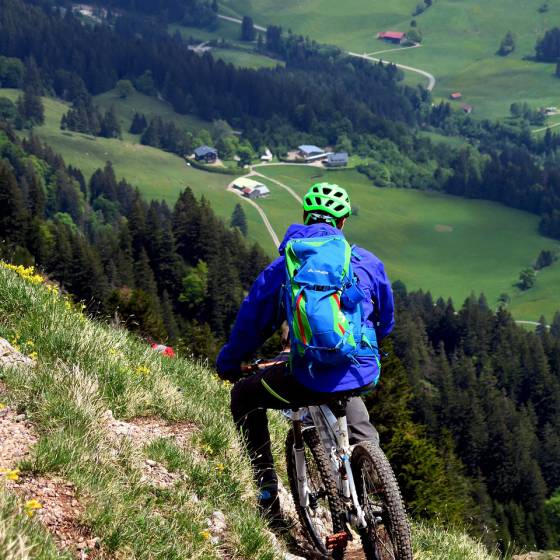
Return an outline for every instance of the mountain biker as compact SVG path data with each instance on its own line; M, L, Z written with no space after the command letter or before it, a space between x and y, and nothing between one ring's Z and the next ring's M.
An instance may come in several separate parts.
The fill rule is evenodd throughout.
M280 256L259 275L241 306L235 324L228 341L221 350L217 360L217 370L220 378L234 383L231 394L231 411L237 427L246 439L256 481L260 490L259 506L272 522L281 521L277 479L273 464L266 413L267 409L283 409L328 403L335 395L375 385L380 374L377 356L340 366L327 368L314 376L304 364L294 359L267 369L248 377L242 378L241 365L270 337L286 318L282 303L283 288L286 278L284 250L289 240L299 238L310 238L340 235L347 219L351 214L350 200L346 191L338 185L319 183L312 186L303 201L303 224L294 224L289 227L279 248ZM391 332L394 324L394 314L392 290L382 262L371 253L355 245L352 249L351 264L359 285L367 297L362 303L365 325L374 328L379 341ZM351 444L366 440L378 441L377 432L370 422L367 410L360 397L351 397L346 409Z

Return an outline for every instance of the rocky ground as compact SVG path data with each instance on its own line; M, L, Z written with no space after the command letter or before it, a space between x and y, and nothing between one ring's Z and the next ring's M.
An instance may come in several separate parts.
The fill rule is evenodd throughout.
M512 560L560 560L560 552L530 552L530 553L519 555L513 556Z
M103 543L83 522L86 497L78 495L74 486L69 482L55 477L51 478L20 473L16 465L28 457L39 438L32 424L25 415L7 405L7 386L0 381L0 477L8 490L19 497L24 510L37 518L50 531L59 549L69 551L79 560L92 559L101 554ZM186 446L198 429L194 424L184 422L170 423L155 417L134 419L129 422L114 418L112 411L106 410L102 418L102 427L106 432L115 453L120 445L126 441L138 452L155 439L170 438L181 447ZM303 557L287 553L284 560L295 560L315 557L301 530L292 497L285 488L281 486L281 499L285 517L292 527L294 552L305 555ZM183 477L182 473L168 471L165 466L153 460L144 458L139 452L139 467L142 473L142 482L162 488L172 486ZM20 353L4 339L0 339L0 367L31 367L34 361ZM214 511L207 521L210 538L216 546L227 541L227 524L225 515L220 511ZM226 546L219 549L224 560L230 559ZM277 538L271 533L271 537L274 542ZM198 497L193 494L192 499L196 501Z

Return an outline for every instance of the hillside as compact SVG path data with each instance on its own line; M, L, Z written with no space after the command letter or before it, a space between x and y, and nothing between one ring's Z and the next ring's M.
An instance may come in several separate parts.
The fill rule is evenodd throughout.
M182 158L170 153L139 144L139 136L125 133L122 140L102 138L76 132L60 130L60 119L68 109L68 105L56 99L44 97L46 123L33 131L69 164L80 169L88 180L97 169L103 167L108 159L113 164L117 177L125 179L138 188L147 199L164 200L172 206L182 190L188 185L198 196L205 196L210 202L218 215L228 222L237 200L226 192L224 187L231 178L218 174L207 173L187 166ZM103 106L116 105L124 130L128 130L134 112L138 110L148 115L158 115L178 121L185 125L193 124L200 127L200 121L187 117L180 117L166 104L137 92L127 104L114 98L114 92L109 92L97 98L96 102ZM259 243L270 252L274 250L258 213L253 208L246 208L250 239ZM15 101L20 91L12 89L0 89L0 97L5 96Z
M496 305L499 295L506 292L512 298L508 308L517 318L537 320L542 313L551 321L554 312L560 305L557 287L560 280L560 262L540 271L535 289L522 292L515 287L520 271L534 261L542 248L559 248L559 243L537 234L537 219L532 215L492 203L415 190L373 187L364 176L352 170L330 172L312 167L272 166L257 168L260 173L291 186L301 197L313 182L322 181L338 182L347 188L358 214L347 223L348 239L375 252L385 262L391 278L402 280L409 288L430 290L435 296L451 297L458 306L472 292L484 292L491 305ZM299 220L299 205L288 193L273 182L266 182L272 192L271 198L259 201L277 231L282 231L284 224Z
M0 356L0 467L0 521L0 549L7 552L7 560L70 558L185 558L272 559L282 557L282 546L271 536L256 513L248 462L241 453L228 410L228 390L205 365L180 358L173 360L161 357L125 330L93 322L82 314L81 308L59 294L56 287L28 269L9 270L3 263L0 267L0 338L12 341L13 349L4 342ZM464 536L418 523L413 532L416 558L438 560L493 560L482 547ZM274 435L278 451L286 426L275 416Z
M460 304L472 291L485 293L493 306L502 293L511 296L510 309L518 319L537 321L542 314L550 321L555 310L560 307L557 290L560 279L560 261L540 272L536 286L527 292L521 292L515 286L520 271L535 260L541 249L557 248L559 243L537 234L537 217L490 202L475 201L409 189L374 189L365 176L351 170L327 172L314 167L272 166L256 168L260 173L289 185L302 195L312 183L321 180L338 181L349 189L354 204L360 214L348 223L349 239L375 252L386 262L391 278L403 280L411 289L421 288ZM44 97L46 123L33 131L65 159L67 163L81 169L87 179L108 160L112 162L117 176L138 187L147 199L164 200L172 206L183 188L188 185L196 195L207 198L218 216L228 223L238 198L225 190L233 176L205 172L187 166L181 157L139 143L139 136L124 132L122 141L60 130L60 119L68 106L61 101ZM166 103L136 92L128 99L122 100L112 90L95 99L104 108L114 105L124 130L128 129L135 111L171 119L192 131L205 124L194 117L177 115ZM286 191L273 182L263 179L272 191L270 198L260 202L279 238L289 224L300 220L299 205ZM248 239L259 243L272 257L277 253L274 244L255 208L248 204L243 204L248 224ZM0 95L15 99L19 90L0 89Z
M534 107L558 105L558 79L554 77L554 65L533 62L535 42L559 19L560 6L559 2L516 2L512 0L500 0L489 3L482 0L459 2L451 0L437 0L433 5L417 16L412 15L419 2L415 0L402 0L387 2L365 2L361 0L349 0L342 11L334 0L315 0L305 3L290 1L279 4L270 0L224 0L224 12L234 15L250 15L261 25L275 24L320 41L361 53L379 53L383 59L423 69L435 75L437 83L433 93L435 97L447 98L452 91L461 91L464 95L464 102L474 105L473 116L503 118L508 116L511 103L525 101ZM423 38L422 47L403 51L376 39L377 32L388 30L408 31L414 18ZM507 57L496 56L500 43L507 31L512 31L516 38L516 50ZM410 83L418 83L418 76L412 73L408 77ZM540 12L539 6L548 5L548 10Z

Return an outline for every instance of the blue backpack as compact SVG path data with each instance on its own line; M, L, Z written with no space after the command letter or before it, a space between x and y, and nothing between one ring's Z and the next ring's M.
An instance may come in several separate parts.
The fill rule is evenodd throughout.
M290 328L292 357L304 358L311 365L333 366L357 361L357 356L365 345L371 352L377 345L373 329L364 329L362 302L366 298L353 273L351 262L352 248L341 234L323 237L293 239L288 242L285 249L286 279L284 294L288 323ZM368 340L365 330L371 339L373 333L374 340Z

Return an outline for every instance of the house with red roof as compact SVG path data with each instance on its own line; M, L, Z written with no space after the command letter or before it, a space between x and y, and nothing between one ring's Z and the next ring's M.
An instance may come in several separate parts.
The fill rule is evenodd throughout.
M398 44L403 43L406 39L406 33L402 32L390 31L385 31L377 34L377 38L391 43Z
M462 98L462 93L460 92L454 92L450 94L450 99L454 100L458 100Z

